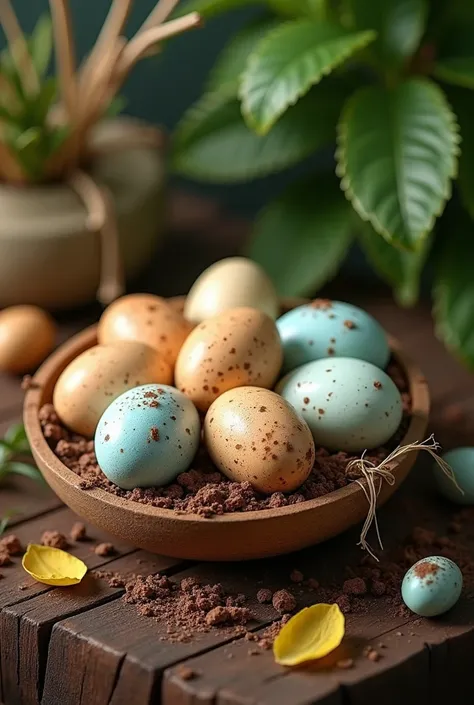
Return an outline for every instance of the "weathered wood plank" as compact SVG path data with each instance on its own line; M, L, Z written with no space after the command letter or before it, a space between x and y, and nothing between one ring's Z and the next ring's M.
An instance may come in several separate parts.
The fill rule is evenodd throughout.
M105 581L97 579L89 572L79 585L67 588L55 589L23 602L4 609L0 615L0 642L2 646L1 662L3 697L5 703L13 703L20 702L24 705L40 705L50 636L54 623L103 604L121 595L124 590L109 587ZM107 570L117 571L124 575L140 573L148 574L158 572L170 573L178 566L183 565L181 561L152 555L142 551L138 551L117 559L108 559ZM60 662L57 667L63 668Z

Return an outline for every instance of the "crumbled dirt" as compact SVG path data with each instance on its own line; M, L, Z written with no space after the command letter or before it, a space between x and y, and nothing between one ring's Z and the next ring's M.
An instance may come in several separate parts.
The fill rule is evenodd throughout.
M336 666L337 668L345 670L353 668L354 664L354 660L351 658L345 658L347 659L342 659L338 661L337 660Z
M69 544L66 538L63 534L55 530L50 531L44 531L41 537L40 543L45 546L65 550L69 548Z
M262 604L271 603L273 596L273 594L271 590L266 588L261 588L257 593L257 601Z
M4 550L5 551L0 551L0 566L7 566L11 564L12 562L10 555Z
M116 554L116 550L112 543L102 542L104 543L100 543L94 547L94 553L99 556L104 557L112 556Z
M286 590L285 588L274 593L272 599L272 604L275 610L281 614L292 612L296 607L296 600L293 594Z
M295 569L290 573L290 578L291 582L298 583L302 583L304 580L304 576L302 572L296 569Z
M364 579L360 577L350 579L346 580L343 585L343 593L347 595L354 595L359 596L367 594L367 587L366 583Z
M6 552L10 556L15 556L24 554L24 549L18 537L14 534L10 534L5 536L0 539L0 552Z
M85 541L88 540L85 523L84 525L82 522L76 522L72 527L70 533L70 538L75 542Z
M231 482L216 469L204 448L200 449L191 468L178 476L175 482L163 488L138 488L131 490L122 490L107 479L98 466L94 450L94 442L69 431L61 424L53 406L47 403L40 411L39 417L45 437L53 450L63 463L81 478L81 488L86 489L100 488L123 498L161 508L173 509L181 513L194 513L206 518L226 513L243 512L284 507L320 497L345 486L359 477L357 473L346 474L346 467L356 456L343 452L334 453L322 448L317 449L313 470L303 485L295 491L287 494L276 492L266 497L254 490L249 482ZM366 456L367 460L377 463L381 462L398 444L403 436L409 423L411 403L406 381L401 370L394 362L387 367L387 372L401 391L404 408L404 416L400 427L395 435L385 447L372 450Z
M244 605L245 595L226 595L221 584L201 584L194 578L185 579L179 584L160 574L145 576L135 576L126 583L124 601L136 605L139 614L164 621L167 627L167 640L184 642L191 641L196 632L207 632L214 628L237 630L236 635L244 634L243 626L252 619L251 611Z
M181 663L175 670L176 675L183 680L187 681L195 679L199 677L199 673L191 668Z

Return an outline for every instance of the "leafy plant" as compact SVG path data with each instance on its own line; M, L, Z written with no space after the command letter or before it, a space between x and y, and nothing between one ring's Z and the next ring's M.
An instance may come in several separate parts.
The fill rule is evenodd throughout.
M282 171L302 161L325 146L336 144L335 165L312 174L309 163L304 176L264 208L257 220L248 253L266 268L282 295L310 295L336 272L353 242L357 241L375 270L391 286L400 305L411 305L417 301L422 270L431 251L436 264L433 290L435 318L439 335L464 361L474 367L474 281L472 271L474 200L474 5L459 0L191 0L186 6L208 17L243 6L254 6L258 12L233 38L217 60L201 98L185 114L174 136L173 164L176 171L198 180L235 184Z
M21 475L40 482L44 482L42 475L36 467L23 461L24 456L30 455L30 448L23 424L15 424L10 427L0 441L0 483L8 474L14 474Z
M104 24L90 53L78 67L75 55L73 29L68 0L49 0L51 15L40 19L30 37L25 37L10 0L0 2L0 23L7 41L7 48L0 53L0 181L18 184L50 181L69 177L88 161L90 156L88 148L90 132L104 115L116 114L122 107L117 94L136 63L153 50L164 40L198 25L201 18L194 12L174 21L166 22L176 0L159 0L141 26L128 42L124 37L124 29L132 4L131 0L113 0ZM55 60L55 74L48 75L53 53Z

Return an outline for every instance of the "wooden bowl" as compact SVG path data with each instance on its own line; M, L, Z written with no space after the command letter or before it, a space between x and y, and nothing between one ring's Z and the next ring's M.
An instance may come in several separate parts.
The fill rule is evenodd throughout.
M172 510L158 508L118 497L100 489L84 490L79 487L80 478L63 464L50 448L43 435L38 416L39 410L44 403L51 402L54 385L60 374L71 360L96 343L96 326L92 326L72 338L58 349L40 368L33 380L38 384L27 392L24 405L24 423L34 457L46 480L59 497L76 513L98 527L137 547L168 556L184 559L224 561L262 558L290 552L327 540L365 519L368 509L367 499L361 487L354 483L321 497L286 507L241 513L229 513L209 519L192 514L178 514ZM425 437L429 411L429 394L427 384L419 369L405 354L396 340L390 339L391 351L404 370L409 382L413 408L411 420L402 444L420 441ZM397 462L393 468L395 483L391 486L383 482L377 504L382 505L405 479L416 459L416 452L412 452ZM284 309L292 308L299 301L285 302ZM182 300L174 300L177 306L182 305Z

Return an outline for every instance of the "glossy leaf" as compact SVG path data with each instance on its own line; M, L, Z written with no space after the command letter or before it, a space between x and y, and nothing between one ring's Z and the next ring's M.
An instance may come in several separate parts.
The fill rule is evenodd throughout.
M414 305L418 301L421 273L429 251L429 237L423 242L423 246L419 251L411 252L401 249L389 243L378 233L374 231L370 223L359 221L359 240L367 258L374 269L384 281L388 283L393 289L394 296L399 305L408 307Z
M302 0L266 0L269 7L277 13L286 17L308 17L319 20L327 19L329 11L330 0Z
M310 295L335 274L346 254L351 241L351 208L341 193L337 181L327 174L313 177L302 183L295 183L287 193L267 207L258 219L250 246L249 256L261 264L273 280L280 296Z
M414 53L418 46L424 31L427 13L427 0L385 0L381 1L367 0L349 0L349 13L356 28L360 30L365 29L371 29L377 31L377 38L371 49L382 61L391 65L398 64L404 61Z
M37 73L40 78L44 77L49 67L53 49L53 31L51 19L49 15L45 15L39 18L31 35L28 41L28 46L33 63Z
M187 113L175 133L172 163L176 171L192 178L225 183L244 181L284 169L302 160L323 145L331 143L335 137L335 125L346 95L350 89L349 84L344 81L328 81L326 85L322 84L309 93L285 114L268 135L261 137L248 128L243 121L238 100L220 91L206 94Z
M208 91L222 90L225 86L229 93L237 94L239 79L245 68L250 54L255 48L257 44L265 35L268 31L275 28L279 22L273 18L265 18L252 22L237 33L220 54L210 73L207 86Z
M440 88L428 80L411 79L392 89L373 87L361 89L350 98L343 111L338 130L338 173L342 178L342 186L362 220L369 220L378 233L407 249L417 249L430 231L451 193L451 179L456 175L459 136L456 120Z
M258 45L249 60L242 78L240 93L244 115L248 124L259 134L266 134L285 111L307 93L311 86L317 83L350 56L374 39L374 32L348 32L336 24L303 19L284 23L269 33Z
M5 434L4 439L10 446L13 449L17 452L29 452L30 448L24 425L21 423L12 425L8 428Z
M179 4L177 11L173 13L172 17L178 17L186 14L190 12L197 12L205 19L209 19L229 11L241 8L260 4L258 0L187 0L187 2L183 2Z
M467 88L474 89L474 49L473 55L468 57L455 57L446 59L442 59L436 63L434 70L434 75L441 80L454 85L462 86Z
M450 87L447 94L459 122L461 138L461 153L459 159L459 169L458 184L463 202L472 219L474 219L474 131L473 126L474 104L474 92L468 91L463 89Z
M434 314L437 333L447 347L451 350L472 369L474 369L474 279L472 275L472 257L474 250L474 226L466 216L461 220L452 220L449 232L449 236L444 239L443 246L439 259L433 294L434 302Z
M24 476L37 482L44 482L43 476L37 468L29 464L16 461L12 461L7 464L7 470L8 474L15 474Z

